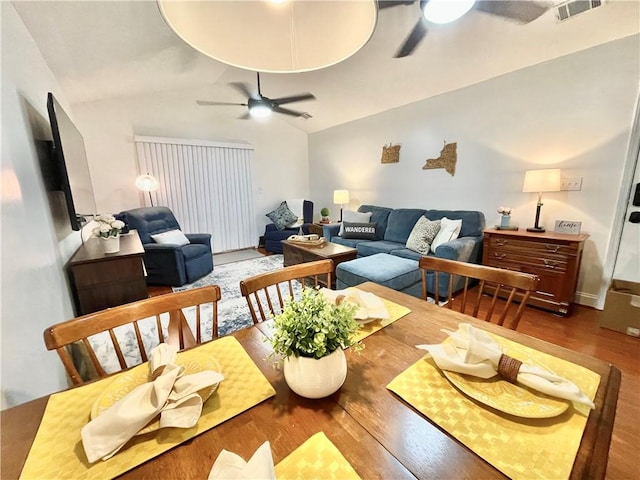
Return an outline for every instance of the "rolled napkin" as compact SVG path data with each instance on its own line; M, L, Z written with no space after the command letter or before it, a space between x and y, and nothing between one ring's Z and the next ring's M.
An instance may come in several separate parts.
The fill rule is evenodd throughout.
M215 461L207 480L240 480L244 479L249 480L275 480L275 470L269 441L266 441L259 447L247 463L238 455L226 450L222 450Z
M83 427L81 431L82 443L89 462L93 463L101 458L105 461L116 453L134 436L159 414L160 418L160 428L168 427L189 428L196 424L202 411L203 401L197 392L222 381L224 378L220 373L209 370L199 372L189 375L183 375L184 367L174 364L177 351L174 347L162 343L150 353L149 370L152 380L137 387Z
M332 290L322 287L321 291L326 299L331 303L338 304L342 302L348 302L356 304L359 307L354 316L357 321L373 319L379 319L384 320L389 319L389 314L381 299L372 293L361 291L356 289Z
M444 330L453 342L433 345L416 345L417 348L427 350L440 369L474 376L485 379L491 378L499 374L512 383L518 383L551 396L568 400L587 405L591 408L595 407L592 401L571 381L536 366L526 364L504 354L499 344L487 333L474 327L470 324L462 323L456 332Z

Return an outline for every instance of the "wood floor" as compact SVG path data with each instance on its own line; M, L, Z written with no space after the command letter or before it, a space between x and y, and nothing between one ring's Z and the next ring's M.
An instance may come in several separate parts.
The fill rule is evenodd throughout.
M606 479L611 480L640 480L640 339L599 327L602 312L591 308L576 305L571 316L565 318L536 308L527 308L518 327L519 332L577 351L593 356L616 366L623 373L609 456ZM172 290L160 288L156 289L150 288L150 294L168 293Z

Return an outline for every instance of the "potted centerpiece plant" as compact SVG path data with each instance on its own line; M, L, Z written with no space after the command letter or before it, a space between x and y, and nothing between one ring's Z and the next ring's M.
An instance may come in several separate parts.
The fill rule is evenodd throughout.
M355 304L344 302L338 305L330 303L318 289L304 288L298 300L291 299L287 301L281 313L274 318L275 323L271 343L274 353L284 357L283 368L286 382L295 393L307 398L323 398L337 391L342 385L346 377L347 367L344 349L354 345L353 337L359 327L353 316L358 308Z
M321 222L325 223L329 223L330 221L329 217L330 213L330 210L326 207L325 207L320 210L321 218Z
M94 218L98 225L92 231L93 235L99 238L103 243L105 253L116 253L120 250L119 241L120 233L125 225L121 220L117 220L113 215L99 215Z

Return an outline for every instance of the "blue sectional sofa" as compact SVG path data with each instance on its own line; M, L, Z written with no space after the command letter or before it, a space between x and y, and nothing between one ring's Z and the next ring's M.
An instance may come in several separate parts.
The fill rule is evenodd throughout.
M337 288L344 288L368 281L374 281L418 297L421 297L421 273L417 263L422 254L406 248L406 242L414 226L420 217L424 215L428 220L437 220L446 217L453 220L462 219L461 230L457 239L441 244L431 255L452 260L475 263L481 263L483 232L485 225L484 213L477 211L453 210L435 210L400 208L396 209L370 205L363 205L358 208L358 212L372 212L370 221L376 223L376 240L350 239L343 238L338 235L340 224L323 225L323 235L332 242L356 248L358 258L351 262L345 262L339 265L336 271ZM429 273L427 277L427 291L433 295L433 274ZM444 292L448 278L444 274L440 278L440 290ZM455 290L463 287L459 278L454 284ZM362 257L372 257L365 260Z

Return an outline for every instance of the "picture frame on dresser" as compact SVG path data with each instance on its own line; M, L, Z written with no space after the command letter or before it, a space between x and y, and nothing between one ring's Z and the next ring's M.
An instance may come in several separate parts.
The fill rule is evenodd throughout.
M511 231L492 228L483 231L483 265L514 270L538 275L540 279L539 286L529 299L529 305L545 309L563 316L570 315L575 296L579 271L585 242L589 235L583 233L575 234L552 232L532 233L522 229Z

